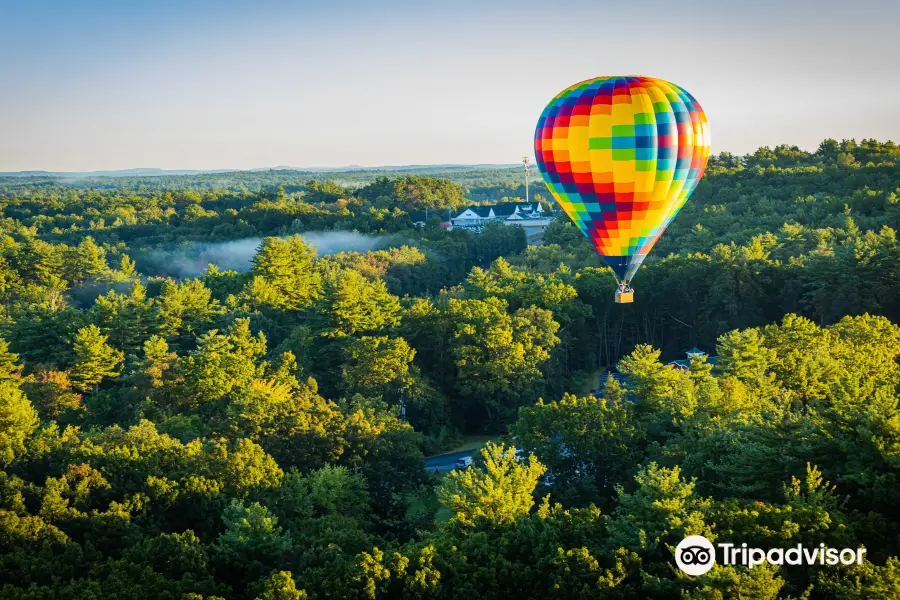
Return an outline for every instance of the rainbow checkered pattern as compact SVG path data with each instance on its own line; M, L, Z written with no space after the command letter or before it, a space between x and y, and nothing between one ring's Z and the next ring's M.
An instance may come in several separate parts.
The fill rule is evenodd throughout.
M691 194L702 176L710 154L710 132L705 114L695 99L679 86L662 80L639 76L593 78L571 86L556 96L545 108L535 129L535 149L537 164L553 196L622 281L630 281L652 247Z

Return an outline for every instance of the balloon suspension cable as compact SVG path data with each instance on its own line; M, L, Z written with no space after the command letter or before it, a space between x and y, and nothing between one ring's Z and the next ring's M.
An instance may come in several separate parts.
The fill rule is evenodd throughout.
M617 290L629 291L631 290L630 281L625 279L619 279L617 275L613 273L614 280L616 281L616 286Z

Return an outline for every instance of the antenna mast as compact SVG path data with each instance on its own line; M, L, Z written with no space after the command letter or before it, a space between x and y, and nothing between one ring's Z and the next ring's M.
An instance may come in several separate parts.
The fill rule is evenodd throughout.
M522 160L524 165L525 179L526 203L529 203L529 178L530 164L529 159L526 155Z

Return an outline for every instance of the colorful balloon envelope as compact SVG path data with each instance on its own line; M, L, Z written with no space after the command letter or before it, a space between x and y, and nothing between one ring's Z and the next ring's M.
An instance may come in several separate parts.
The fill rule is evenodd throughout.
M535 130L535 150L538 167L552 194L562 208L610 266L620 281L630 282L654 244L690 196L703 174L710 152L709 126L703 109L688 92L676 85L659 79L639 76L612 76L589 79L561 91L544 109Z

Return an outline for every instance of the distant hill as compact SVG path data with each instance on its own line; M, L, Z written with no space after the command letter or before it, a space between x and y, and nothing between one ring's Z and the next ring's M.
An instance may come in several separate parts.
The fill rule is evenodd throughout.
M435 171L482 170L511 168L518 165L512 164L437 164L433 165L366 166L355 165L340 167L301 167L282 166L247 169L179 170L171 170L156 168L135 168L119 170L60 172L37 170L10 172L0 172L0 177L25 177L70 178L127 177L154 177L229 173L253 173L269 171L290 171L312 173L316 172L343 173L365 171L394 171L399 172L422 171Z
M168 170L156 168L133 168L132 169L101 171L79 172L57 172L38 170L11 172L0 172L0 177L57 177L61 178L84 177L148 177L170 175L191 175L207 173L216 173L235 172L237 169L227 169L206 171L200 170Z

